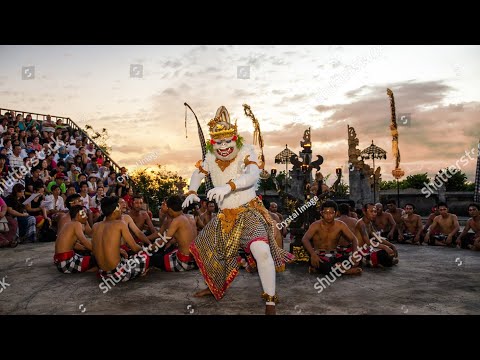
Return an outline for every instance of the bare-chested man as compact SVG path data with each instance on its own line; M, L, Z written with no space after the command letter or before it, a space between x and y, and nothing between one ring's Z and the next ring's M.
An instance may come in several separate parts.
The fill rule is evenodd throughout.
M140 195L134 195L133 200L133 206L129 213L129 215L133 220L138 229L143 230L146 225L150 233L147 237L150 241L158 238L158 231L154 226L147 211L142 209L143 203L143 197ZM138 237L134 239L138 243L143 243Z
M283 248L283 230L286 228L281 225L281 224L281 221L277 213L268 210L268 212L270 216L275 223L275 227L274 232L275 238L277 245L281 248ZM276 225L279 224L280 224L280 225Z
M397 205L395 200L391 199L392 200L387 201L387 208L386 213L387 213L391 214L396 224L396 227L394 231L393 235L394 236L390 239L395 241L398 240L398 230L403 220L402 217L404 214L404 210L400 208L397 208Z
M438 211L438 207L436 204L432 209L431 213L427 219L426 223L423 230L423 233L426 234L433 221L436 216L440 215L440 212Z
M388 240L393 240L396 228L396 223L392 215L387 212L383 212L383 205L380 203L375 204L376 210L376 216L374 220L374 223L376 230L381 232L381 236L390 239Z
M149 267L150 257L134 240L125 222L121 220L121 211L118 197L115 196L103 198L101 202L101 209L106 218L101 222L95 223L93 227L93 236L92 243L93 253L96 259L99 269L98 274L104 281L112 280L116 283L129 280L136 277L145 275ZM136 254L128 258L127 253L121 248L122 242L122 237L128 245Z
M168 215L168 208L166 204L167 199L164 199L161 204L159 212L159 222L160 230L163 226L165 229L169 227L170 224L173 219Z
M358 220L354 218L350 217L350 208L348 204L343 203L338 206L338 207L340 215L337 219L338 220L344 222L352 232L353 233L355 234L355 227ZM352 245L345 237L341 236L339 240L339 244L338 246L343 248L345 252L352 252L353 250Z
M480 250L480 205L476 203L471 203L468 207L468 212L471 217L467 222L466 226L462 232L458 237L456 241L457 247L468 248L474 250ZM470 238L467 234L471 228L474 233Z
M420 246L421 237L423 230L422 220L420 216L414 213L415 207L412 203L407 203L404 208L405 212L403 219L402 224L400 225L398 238L400 243L404 241L407 243L412 243Z
M429 228L425 237L424 243L428 243L431 245L448 246L452 245L454 239L460 228L457 216L454 214L448 213L448 207L446 203L442 202L437 204L440 215L436 216L432 224ZM438 226L439 235L432 235L431 232Z
M270 212L276 215L278 219L278 223L280 223L284 221L283 215L278 212L278 207L277 203L273 202L271 202L269 206L269 212ZM283 236L284 238L287 234L287 227L282 227L281 233L282 237L282 246L280 247L283 247ZM273 220L277 221L276 219Z
M190 245L197 236L197 231L194 219L182 212L182 200L179 196L175 195L167 199L168 214L173 219L167 231L166 238L171 240L166 244L164 250L160 251L152 256L152 265L168 272L181 272L191 270L196 268L196 264L194 258L190 253L189 249ZM178 246L173 246L175 244Z
M375 237L376 230L373 226L376 215L376 206L372 203L368 203L363 206L364 216L356 223L356 234L358 241L359 251L364 256L368 266L373 267L389 267L397 263L398 263L398 253L395 246L384 238L380 238L381 242Z
M349 216L353 218L358 220L359 218L355 210L355 202L354 200L350 200L348 201L349 209Z
M80 194L74 194L68 196L65 201L66 207L70 210L74 206L78 205L83 206L83 202ZM68 212L58 218L57 227L57 234L59 234L63 228L65 224L71 221L70 213ZM74 247L74 250L78 251L83 254L89 254L90 250L85 247L80 241L77 241ZM92 229L88 221L84 223L81 223L83 232L86 236L91 237L92 235ZM84 206L84 210L88 213L86 208Z
M87 223L87 217L86 212L81 205L75 205L70 208L69 213L71 220L63 225L61 231L58 232L57 238L55 244L55 248L54 263L59 271L63 273L69 273L97 271L96 263L94 257L90 256L83 256L75 252L74 248L78 240L86 249L92 251L92 244L85 236L81 225Z
M200 215L200 222L201 220L202 229L217 215L214 211L215 211L215 202L213 201L208 201L207 206L207 211Z
M147 246L151 244L150 240L136 225L131 216L126 213L128 208L127 202L122 198L119 199L119 204L122 214L121 218L127 225L130 231L136 242L140 245L144 244ZM121 246L129 255L133 255L133 251L125 244ZM158 238L160 234L156 233L156 237Z
M321 211L323 218L311 224L302 239L303 246L310 253L311 272L317 271L326 275L330 273L335 268L346 274L359 274L363 271L358 267L352 267L353 264L348 261L350 254L339 252L338 243L340 236L344 236L352 243L354 252L357 251L358 240L345 223L335 219L335 215L338 208L334 201L325 201L321 207ZM341 264L346 260L349 265ZM310 242L313 240L313 248Z

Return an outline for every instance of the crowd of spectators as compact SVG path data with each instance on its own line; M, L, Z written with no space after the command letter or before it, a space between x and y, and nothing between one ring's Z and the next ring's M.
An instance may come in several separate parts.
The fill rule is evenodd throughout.
M87 211L90 226L102 217L100 202L103 197L115 195L126 198L127 202L131 207L133 194L128 180L126 168L121 168L119 174L100 148L96 148L83 131L70 127L59 118L54 122L49 114L44 121L33 120L31 113L25 116L8 111L0 116L0 247L16 247L19 243L55 240L56 224L61 216L68 212L66 200L69 195L80 194L83 205Z

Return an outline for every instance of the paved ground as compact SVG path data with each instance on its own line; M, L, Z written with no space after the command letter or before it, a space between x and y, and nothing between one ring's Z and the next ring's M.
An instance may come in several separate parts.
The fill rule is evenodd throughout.
M93 273L68 275L60 274L52 263L54 244L50 243L20 245L14 249L0 249L0 314L151 314L222 315L233 314L250 315L263 314L264 306L260 297L261 289L258 275L241 272L228 291L224 299L218 302L211 298L193 298L192 294L203 286L203 279L198 271L183 273L165 273L154 269L145 277L119 284L105 293L98 287L99 283ZM282 315L341 314L394 314L402 315L421 314L443 315L448 314L480 314L480 253L467 250L398 245L400 261L399 265L389 269L366 269L360 277L341 277L320 293L313 287L317 277L307 274L306 264L290 264L285 272L277 274L277 290L281 300L277 307L277 312Z

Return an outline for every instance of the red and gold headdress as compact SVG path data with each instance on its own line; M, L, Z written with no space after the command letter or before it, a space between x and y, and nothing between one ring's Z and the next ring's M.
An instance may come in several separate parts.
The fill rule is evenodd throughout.
M231 124L229 114L227 110L224 106L220 106L217 111L215 118L209 121L208 125L211 139L218 139L232 137L237 135L237 126L235 122L235 125Z

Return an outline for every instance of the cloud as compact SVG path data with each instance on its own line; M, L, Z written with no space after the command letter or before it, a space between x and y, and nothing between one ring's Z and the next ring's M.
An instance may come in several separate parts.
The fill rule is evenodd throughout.
M165 89L162 93L162 95L179 96L179 94L175 90L171 88L169 88Z
M300 102L307 99L309 95L305 94L296 94L292 96L287 96L283 97L281 101L282 102L277 105L281 105L281 103L296 102Z
M244 98L247 97L254 97L256 94L253 92L248 92L242 89L235 89L233 93L233 96L236 97Z
M112 146L112 151L116 151L124 153L129 153L133 152L138 154L142 154L143 153L145 148L143 146L129 145L123 145L117 146L119 145L116 145Z
M177 59L173 60L168 60L162 63L164 64L161 64L165 67L178 68L182 66L182 62Z

